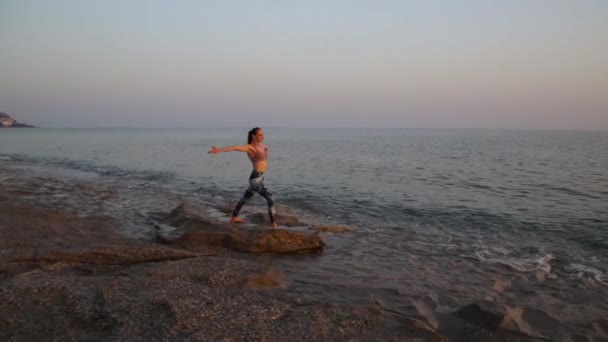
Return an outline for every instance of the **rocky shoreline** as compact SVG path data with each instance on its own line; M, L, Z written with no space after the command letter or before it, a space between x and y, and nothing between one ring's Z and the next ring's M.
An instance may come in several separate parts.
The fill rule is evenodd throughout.
M234 257L222 246L200 246L194 251L122 236L118 224L108 217L81 217L75 212L21 199L21 190L4 181L0 185L0 339L4 341L47 340L249 340L264 341L287 340L443 340L439 336L419 326L422 321L390 318L376 308L343 307L305 300L289 290L288 282L279 270Z
M39 175L28 175L23 168L12 168L6 158L0 166L0 320L0 341L54 340L161 340L280 341L284 340L361 341L546 341L548 334L538 333L540 325L555 330L559 323L542 312L518 307L502 307L491 301L479 301L448 312L435 313L424 299L414 300L411 310L398 312L382 301L366 306L334 304L306 298L296 291L288 276L272 263L272 258L283 258L282 253L316 253L314 257L323 257L322 251L325 246L321 233L349 232L350 227L320 226L301 229L296 217L285 214L276 216L280 224L290 229L273 231L264 228L265 215L249 214L248 220L261 226L235 227L207 215L207 209L183 203L169 212L153 212L142 215L151 233L147 238L126 236L122 223L100 210L93 213L53 202L52 198L61 198L63 203L81 202L102 203L108 198L121 195L119 189L92 186L85 181L59 181ZM591 335L599 341L608 336L608 322L603 318L590 323Z

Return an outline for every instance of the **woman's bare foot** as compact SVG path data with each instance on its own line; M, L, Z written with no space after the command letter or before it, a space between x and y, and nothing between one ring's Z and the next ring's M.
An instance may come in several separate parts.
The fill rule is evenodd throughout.
M230 222L233 223L242 223L246 222L246 221L238 217L231 217Z
M276 222L273 222L271 225L273 229L279 228L278 227L278 226Z

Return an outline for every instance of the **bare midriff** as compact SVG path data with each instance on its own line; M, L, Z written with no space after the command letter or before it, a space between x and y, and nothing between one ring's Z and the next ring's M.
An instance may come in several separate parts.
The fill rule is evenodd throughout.
M253 168L254 170L260 172L265 172L267 168L267 161L263 161L253 162L252 160Z

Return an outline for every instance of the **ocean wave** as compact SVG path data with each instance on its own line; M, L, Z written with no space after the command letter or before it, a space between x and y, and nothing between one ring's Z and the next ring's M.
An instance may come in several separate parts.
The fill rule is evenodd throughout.
M584 192L564 187L553 187L547 186L546 188L549 190L554 190L552 191L563 193L572 196L585 197L591 199L601 199L600 197Z
M589 279L596 282L601 284L608 285L608 281L604 273L599 269L588 266L581 264L575 263L564 266L564 271L569 274L574 275L580 279Z
M11 160L18 161L41 166L52 166L59 167L71 170L93 173L100 175L123 179L159 182L165 182L175 178L175 173L166 171L140 170L127 169L111 165L100 165L84 160L78 160L63 158L59 158L37 157L25 155L13 155L9 156L2 156Z
M489 264L496 264L506 266L516 271L524 273L529 272L539 272L550 273L552 268L551 267L550 261L554 259L553 254L537 254L530 256L522 256L512 255L494 256L493 253L487 250L474 252L474 257L482 263Z

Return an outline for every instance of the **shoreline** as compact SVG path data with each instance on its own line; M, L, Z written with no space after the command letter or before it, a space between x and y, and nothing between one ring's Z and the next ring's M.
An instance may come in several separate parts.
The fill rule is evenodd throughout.
M41 172L31 173L8 160L0 168L0 277L0 339L7 340L65 339L70 340L145 339L158 340L293 340L480 341L495 339L502 341L547 341L546 332L535 328L556 323L549 315L520 306L501 307L498 303L479 300L452 310L439 312L433 309L434 303L414 296L409 307L397 310L380 298L371 304L334 303L309 298L294 290L298 286L288 277L289 270L268 266L277 263L260 262L274 257L252 255L212 246L199 246L193 251L158 244L150 235L126 235L128 229L103 206L104 201L121 196L125 190L90 178L66 179ZM585 328L588 335L600 339L608 336L608 321L597 318ZM154 231L153 223L147 222L146 229ZM174 225L176 231L186 231Z
M0 234L3 238L0 244L0 339L8 341L56 339L69 340L128 340L139 339L162 340L358 340L401 340L405 337L424 341L441 340L440 336L417 326L417 320L399 322L374 308L347 307L309 301L290 291L280 271L222 253L194 253L166 247L153 242L121 236L118 224L108 217L82 217L76 212L46 205L31 198L24 200L23 187L11 187L4 176L0 186ZM29 181L31 187L37 186L36 181Z

